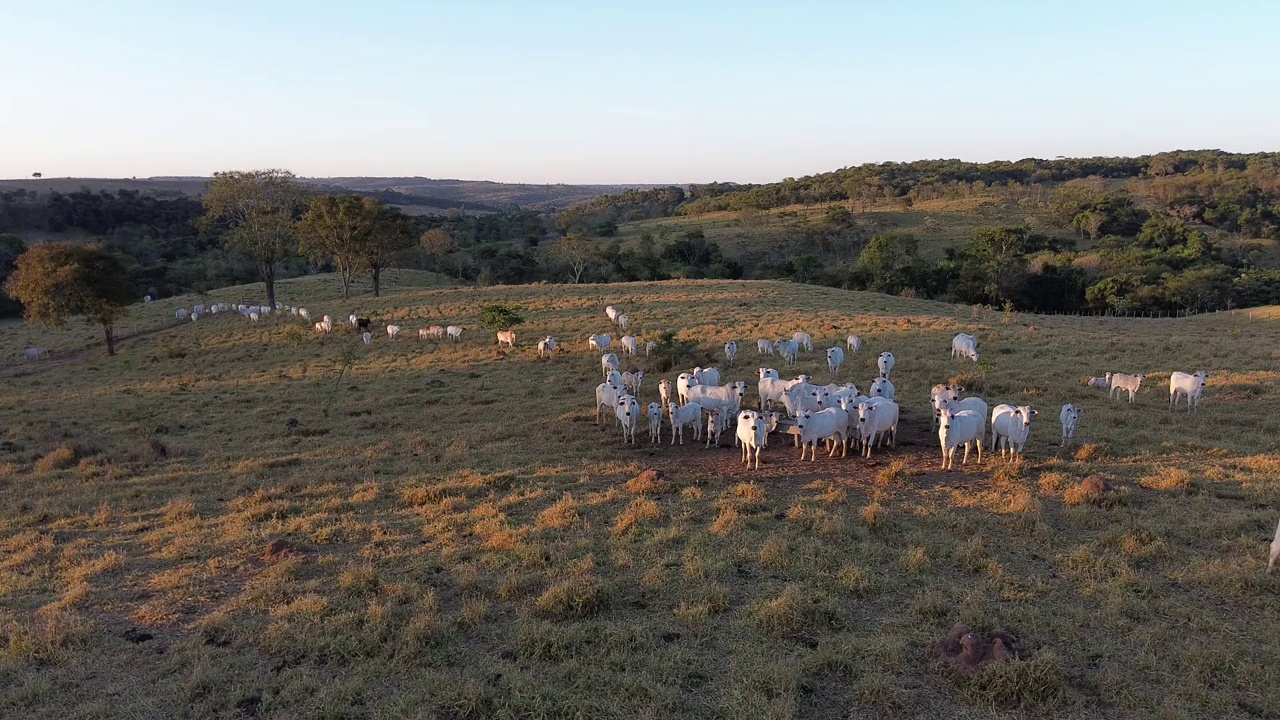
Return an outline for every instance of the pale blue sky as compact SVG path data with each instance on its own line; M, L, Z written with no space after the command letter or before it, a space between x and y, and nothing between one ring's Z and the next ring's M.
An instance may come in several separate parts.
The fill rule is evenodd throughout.
M401 175L536 182L634 182L769 181L873 161L950 157L977 160L1090 155L1130 155L1173 149L1280 150L1279 4L1267 2L711 2L543 2L195 2L0 0L0 177L203 175L222 169L284 167L306 176Z

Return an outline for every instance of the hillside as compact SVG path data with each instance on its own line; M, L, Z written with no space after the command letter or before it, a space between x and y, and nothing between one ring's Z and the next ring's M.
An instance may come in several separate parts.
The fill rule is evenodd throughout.
M351 311L406 328L394 342L379 331L369 346L344 328L323 337L293 318L172 320L174 308L198 302L254 302L261 288L237 287L135 307L119 357L106 358L83 325L55 334L0 322L0 355L11 360L30 341L53 349L49 361L4 364L0 459L0 705L6 718L92 716L168 717L179 706L195 717L685 717L708 718L1265 716L1280 705L1280 593L1262 570L1280 506L1280 381L1273 356L1280 334L1276 308L1175 320L1043 317L780 282L686 281L602 285L435 288L431 276L411 275L380 298L341 299L332 275L281 282L280 299L344 319ZM626 311L644 340L668 329L697 346L676 365L719 363L727 380L747 379L754 404L755 339L812 331L818 351L783 371L830 378L820 351L856 331L866 344L840 378L866 384L879 351L892 350L902 415L898 448L805 462L783 437L771 437L761 470L744 470L728 436L719 448L646 442L624 447L614 419L593 424L592 396L601 368L584 337L607 330L606 303ZM991 458L942 474L927 389L950 378L989 400L1038 407L1024 461ZM931 650L959 621L979 632L1007 628L1022 659L964 676L931 659ZM478 322L481 306L497 301L523 306L518 348L503 357ZM1210 371L1202 412L1170 414L1164 391L1170 370ZM1080 383L1105 369L1149 373L1133 406ZM1069 401L1083 408L1076 445L1058 448L1057 407ZM949 339L960 330L978 336L981 363L949 359ZM417 340L416 328L454 322L466 328L459 342ZM622 359L647 371L640 401L656 401L660 357ZM538 361L531 343L547 333L560 339L562 352ZM1116 488L1091 501L1077 486L1096 473ZM741 345L737 366L726 368L719 347L730 338ZM635 480L648 467L664 471L666 480Z
M518 206L529 209L546 210L570 207L599 195L621 192L628 189L650 187L646 185L608 185L530 184L403 177L394 178L347 177L343 178L303 178L304 181L325 189L336 188L372 194L389 193L383 199L410 208L432 208L438 210L461 208L474 211L491 212ZM202 195L205 177L157 177L153 178L53 178L0 180L0 191L18 189L43 192L55 191L69 193L86 187L94 191L128 190L168 197Z

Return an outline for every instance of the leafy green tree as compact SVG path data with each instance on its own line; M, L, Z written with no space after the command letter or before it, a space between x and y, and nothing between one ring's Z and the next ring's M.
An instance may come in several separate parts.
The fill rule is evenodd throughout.
M370 273L375 298L380 296L380 285L381 273L413 245L416 229L412 219L396 208L391 207L379 200L364 198L362 211L369 219L370 224L368 233L363 239L361 252L363 265Z
M19 236L12 234L0 233L0 287L14 270L16 261L27 249L27 245ZM0 317L20 314L22 309L21 305L4 295L0 295Z
M1229 300L1232 287L1233 276L1229 268L1219 265L1189 269L1177 275L1168 275L1164 277L1164 292L1170 301L1187 311L1201 312L1224 307Z
M16 259L14 271L5 282L4 288L8 295L22 303L26 321L52 327L63 327L70 316L83 316L88 324L99 324L103 328L108 355L115 355L114 323L127 314L127 306L136 296L127 278L124 267L116 257L96 247L69 243L48 243L33 246Z
M268 305L275 306L275 281L279 264L296 254L297 245L294 230L294 220L305 203L306 194L292 173L284 170L271 170L217 172L205 186L203 204L205 209L204 226L224 228L223 240L229 248L245 252L252 257L265 284Z
M919 240L913 235L905 233L888 233L874 236L859 257L858 266L870 275L870 288L877 291L896 295L902 288L911 284L911 275L918 257Z
M444 228L438 227L426 231L419 239L419 245L428 256L432 258L437 275L441 273L441 263L443 259L455 250L455 244L452 236Z
M519 305L511 304L492 304L481 307L481 323L483 327L493 331L504 331L524 323L524 318L520 313L522 309Z
M299 221L296 229L300 252L316 261L331 258L341 277L343 298L349 297L350 283L365 258L364 252L377 219L377 202L352 195L325 195L312 200L308 210Z

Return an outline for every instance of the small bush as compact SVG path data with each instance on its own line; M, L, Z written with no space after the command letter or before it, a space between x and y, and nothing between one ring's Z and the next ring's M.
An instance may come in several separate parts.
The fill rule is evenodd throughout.
M1038 484L1041 493L1048 495L1054 495L1062 491L1062 489L1068 478L1064 474L1055 472L1047 472L1041 474Z
M682 369L697 366L702 362L702 355L695 341L676 339L674 331L667 330L661 333L655 342L656 346L649 352L648 359L653 372L668 372L678 368Z
M513 304L492 304L481 307L481 323L483 327L492 331L503 331L524 323L524 319L520 314L521 306Z

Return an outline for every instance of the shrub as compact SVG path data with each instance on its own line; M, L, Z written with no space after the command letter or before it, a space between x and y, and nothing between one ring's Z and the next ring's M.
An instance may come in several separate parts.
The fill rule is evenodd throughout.
M508 330L513 327L524 323L524 319L520 313L522 309L519 305L511 304L492 304L481 307L481 325L487 329L494 331Z
M702 363L702 356L695 341L676 339L674 331L667 330L661 333L655 342L655 346L648 356L652 372L667 372L679 368L693 367Z

